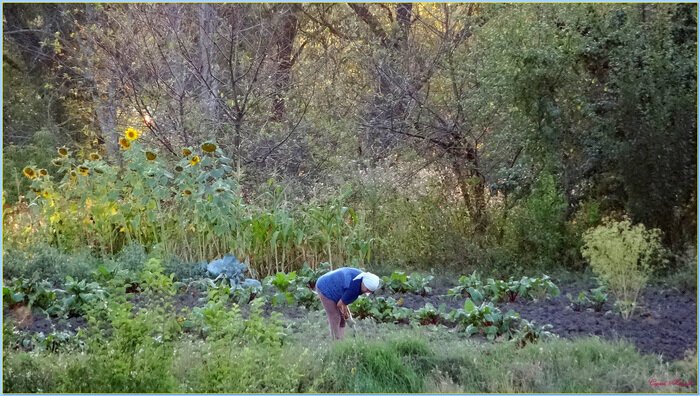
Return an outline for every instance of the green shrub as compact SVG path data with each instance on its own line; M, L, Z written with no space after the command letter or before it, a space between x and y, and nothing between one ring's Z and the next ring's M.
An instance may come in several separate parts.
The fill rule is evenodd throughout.
M334 344L325 360L330 363L328 370L333 374L325 378L319 385L319 392L348 393L415 393L423 391L425 374L433 364L435 357L432 352L422 341L415 339L405 339L386 342L379 342L369 343L362 341L354 342L350 341Z
M535 187L528 197L518 206L513 211L505 225L504 245L512 250L520 262L539 269L549 269L561 264L562 253L566 250L567 243L566 214L567 204L563 194L557 187L554 176L550 175L544 175L537 180Z
M43 352L20 352L8 351L3 349L3 393L50 393L57 388L57 382L60 381L60 373L62 369L55 360L51 359Z
M304 370L304 359L313 359L307 352L297 356L293 356L280 346L268 345L255 345L242 347L228 340L222 340L208 346L203 352L203 358L201 364L194 372L194 377L189 385L199 393L295 393L305 391L301 388L302 378L307 374Z
M652 267L657 261L664 249L661 244L661 232L657 229L647 230L643 224L632 225L628 218L621 221L609 220L604 224L586 232L583 237L585 243L582 249L582 254L590 263L592 269L608 287L615 296L617 306L620 307L623 318L627 319L633 314L640 291L645 285L652 271Z
M683 253L676 256L675 261L676 262L675 271L668 275L665 281L668 287L695 294L697 290L697 273L698 265L697 246L689 246Z
M66 277L62 272L69 259L55 248L47 245L39 244L27 251L23 251L14 249L9 249L3 253L3 279L18 278L30 278L35 275L41 279L46 279L55 284L62 282Z

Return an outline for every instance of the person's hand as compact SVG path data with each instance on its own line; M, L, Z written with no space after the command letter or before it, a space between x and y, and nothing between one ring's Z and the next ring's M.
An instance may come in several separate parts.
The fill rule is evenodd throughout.
M337 306L340 312L346 320L350 317L350 313L348 308L346 304L344 304L342 300L339 300L337 304Z

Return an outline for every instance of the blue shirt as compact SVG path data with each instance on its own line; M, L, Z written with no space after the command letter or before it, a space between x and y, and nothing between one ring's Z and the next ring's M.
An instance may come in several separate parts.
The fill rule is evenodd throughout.
M336 303L342 299L343 303L347 305L356 300L361 293L361 287L362 279L352 280L363 271L357 269L346 267L342 267L325 274L318 279L316 286L323 295Z

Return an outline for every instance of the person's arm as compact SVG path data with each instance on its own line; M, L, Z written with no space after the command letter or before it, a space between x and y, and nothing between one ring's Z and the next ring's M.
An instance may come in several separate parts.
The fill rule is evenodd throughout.
M340 299L337 304L338 309L345 319L348 319L350 316L350 314L348 306L344 303L342 299Z

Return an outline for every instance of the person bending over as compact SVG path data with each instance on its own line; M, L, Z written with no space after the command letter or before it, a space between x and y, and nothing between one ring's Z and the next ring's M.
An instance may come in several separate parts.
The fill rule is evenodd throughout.
M375 292L379 286L380 282L378 277L371 273L362 271L356 268L342 267L325 274L318 279L316 285L316 289L326 313L332 337L336 340L343 340L346 321L350 316L350 312L347 306L358 298L360 294L369 294Z

